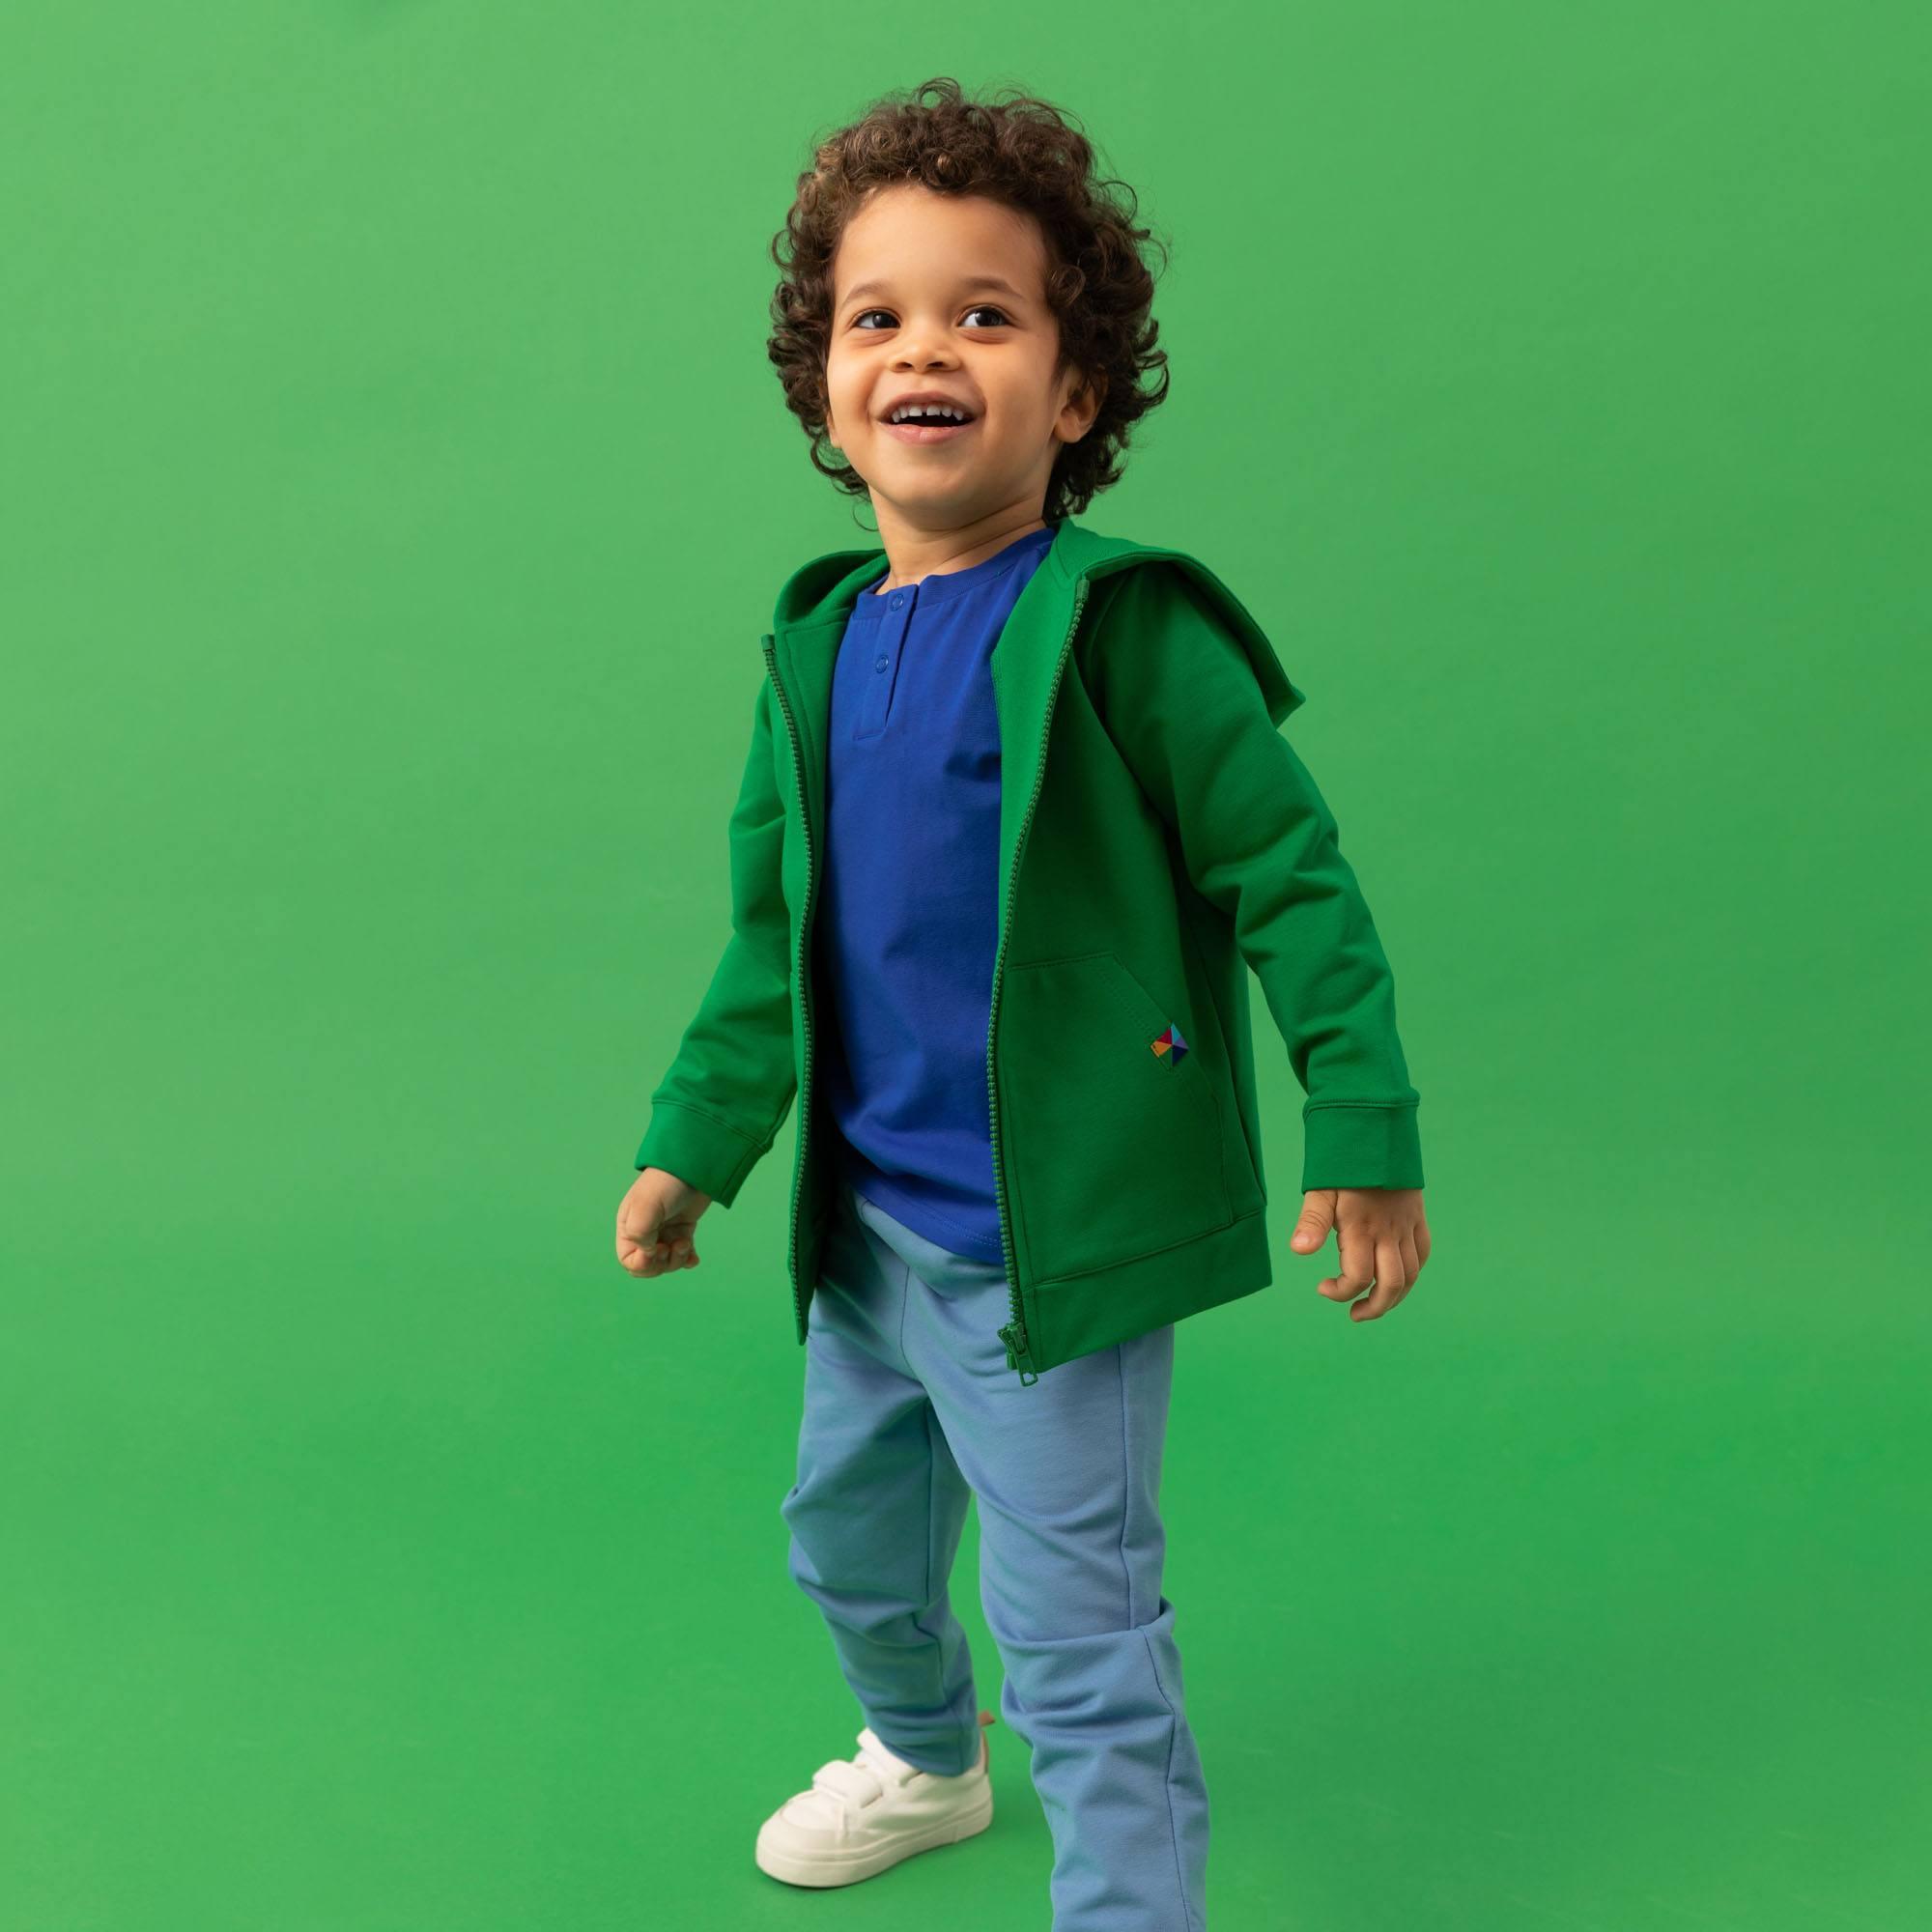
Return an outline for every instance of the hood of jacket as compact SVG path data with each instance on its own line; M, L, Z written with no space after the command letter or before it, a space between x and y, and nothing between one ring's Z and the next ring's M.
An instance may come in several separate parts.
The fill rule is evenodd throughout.
M1243 644L1274 723L1279 725L1307 699L1286 673L1267 636L1240 601L1213 572L1187 552L1097 533L1069 519L1064 519L1040 568L1056 571L1070 586L1083 577L1092 582L1118 571L1154 560L1179 565L1225 625ZM883 547L831 551L799 567L782 583L775 609L775 633L845 621L861 592L888 561Z

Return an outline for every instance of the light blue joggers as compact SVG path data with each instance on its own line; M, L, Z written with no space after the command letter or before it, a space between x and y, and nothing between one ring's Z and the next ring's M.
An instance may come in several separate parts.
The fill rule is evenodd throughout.
M954 1776L976 1761L980 1734L968 1642L949 1600L949 1578L971 1494L980 1505L981 1604L1005 1668L1001 1716L1031 1749L1031 1775L1052 1833L1052 1932L1204 1932L1208 1794L1185 1710L1173 1606L1160 1591L1165 1534L1156 1507L1175 1345L1172 1324L1056 1366L1023 1386L997 1333L1010 1316L1004 1269L937 1246L838 1181L809 1321L797 1480L780 1508L790 1528L789 1574L823 1612L843 1674L870 1727L897 1754L924 1770Z

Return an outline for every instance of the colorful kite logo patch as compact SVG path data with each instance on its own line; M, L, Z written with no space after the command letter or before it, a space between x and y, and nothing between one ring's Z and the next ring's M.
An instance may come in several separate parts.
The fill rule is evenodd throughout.
M1177 1027L1170 1025L1161 1035L1156 1037L1150 1045L1156 1058L1164 1057L1165 1063L1171 1067L1177 1065L1190 1049Z

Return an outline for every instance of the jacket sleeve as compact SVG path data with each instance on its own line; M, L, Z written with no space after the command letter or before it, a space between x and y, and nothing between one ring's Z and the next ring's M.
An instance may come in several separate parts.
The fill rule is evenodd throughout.
M1107 729L1153 807L1173 831L1194 889L1232 920L1239 950L1258 980L1305 1097L1302 1188L1423 1186L1415 1090L1398 1037L1392 973L1325 800L1274 720L1245 644L1179 565L1152 562L1133 567L1111 605L1094 657L1095 703Z
M780 874L784 825L774 760L768 680L761 681L740 793L729 823L732 930L698 1009L686 1027L674 1059L650 1097L653 1115L633 1164L663 1168L728 1208L752 1168L769 1150L796 1094L790 990L789 921Z

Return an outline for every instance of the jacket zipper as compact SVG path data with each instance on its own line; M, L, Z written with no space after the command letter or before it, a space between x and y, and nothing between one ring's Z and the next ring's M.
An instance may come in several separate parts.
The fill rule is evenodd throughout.
M762 644L768 671L783 714L791 748L801 827L806 845L807 872L806 903L795 959L795 979L799 987L804 1024L804 1079L800 1089L799 1150L791 1195L789 1259L796 1338L803 1343L806 1321L798 1241L800 1189L806 1167L810 1124L813 1044L806 963L816 881L803 775L803 761L793 714L777 668L775 638L766 637Z
M995 1053L999 1002L1009 932L1002 930L995 962L986 1056L989 1114L1000 1225L1008 1279L1010 1321L997 1332L1006 1348L1008 1368L1018 1370L1022 1386L1030 1386L1040 1378L1034 1369L1009 1227L1009 1208L999 1133ZM1049 688L1038 760L1033 788L1019 831L1008 889L1008 903L1010 907L1034 813L1043 785L1046 754L1057 696L1088 595L1088 581L1084 575L1077 581L1074 609Z

